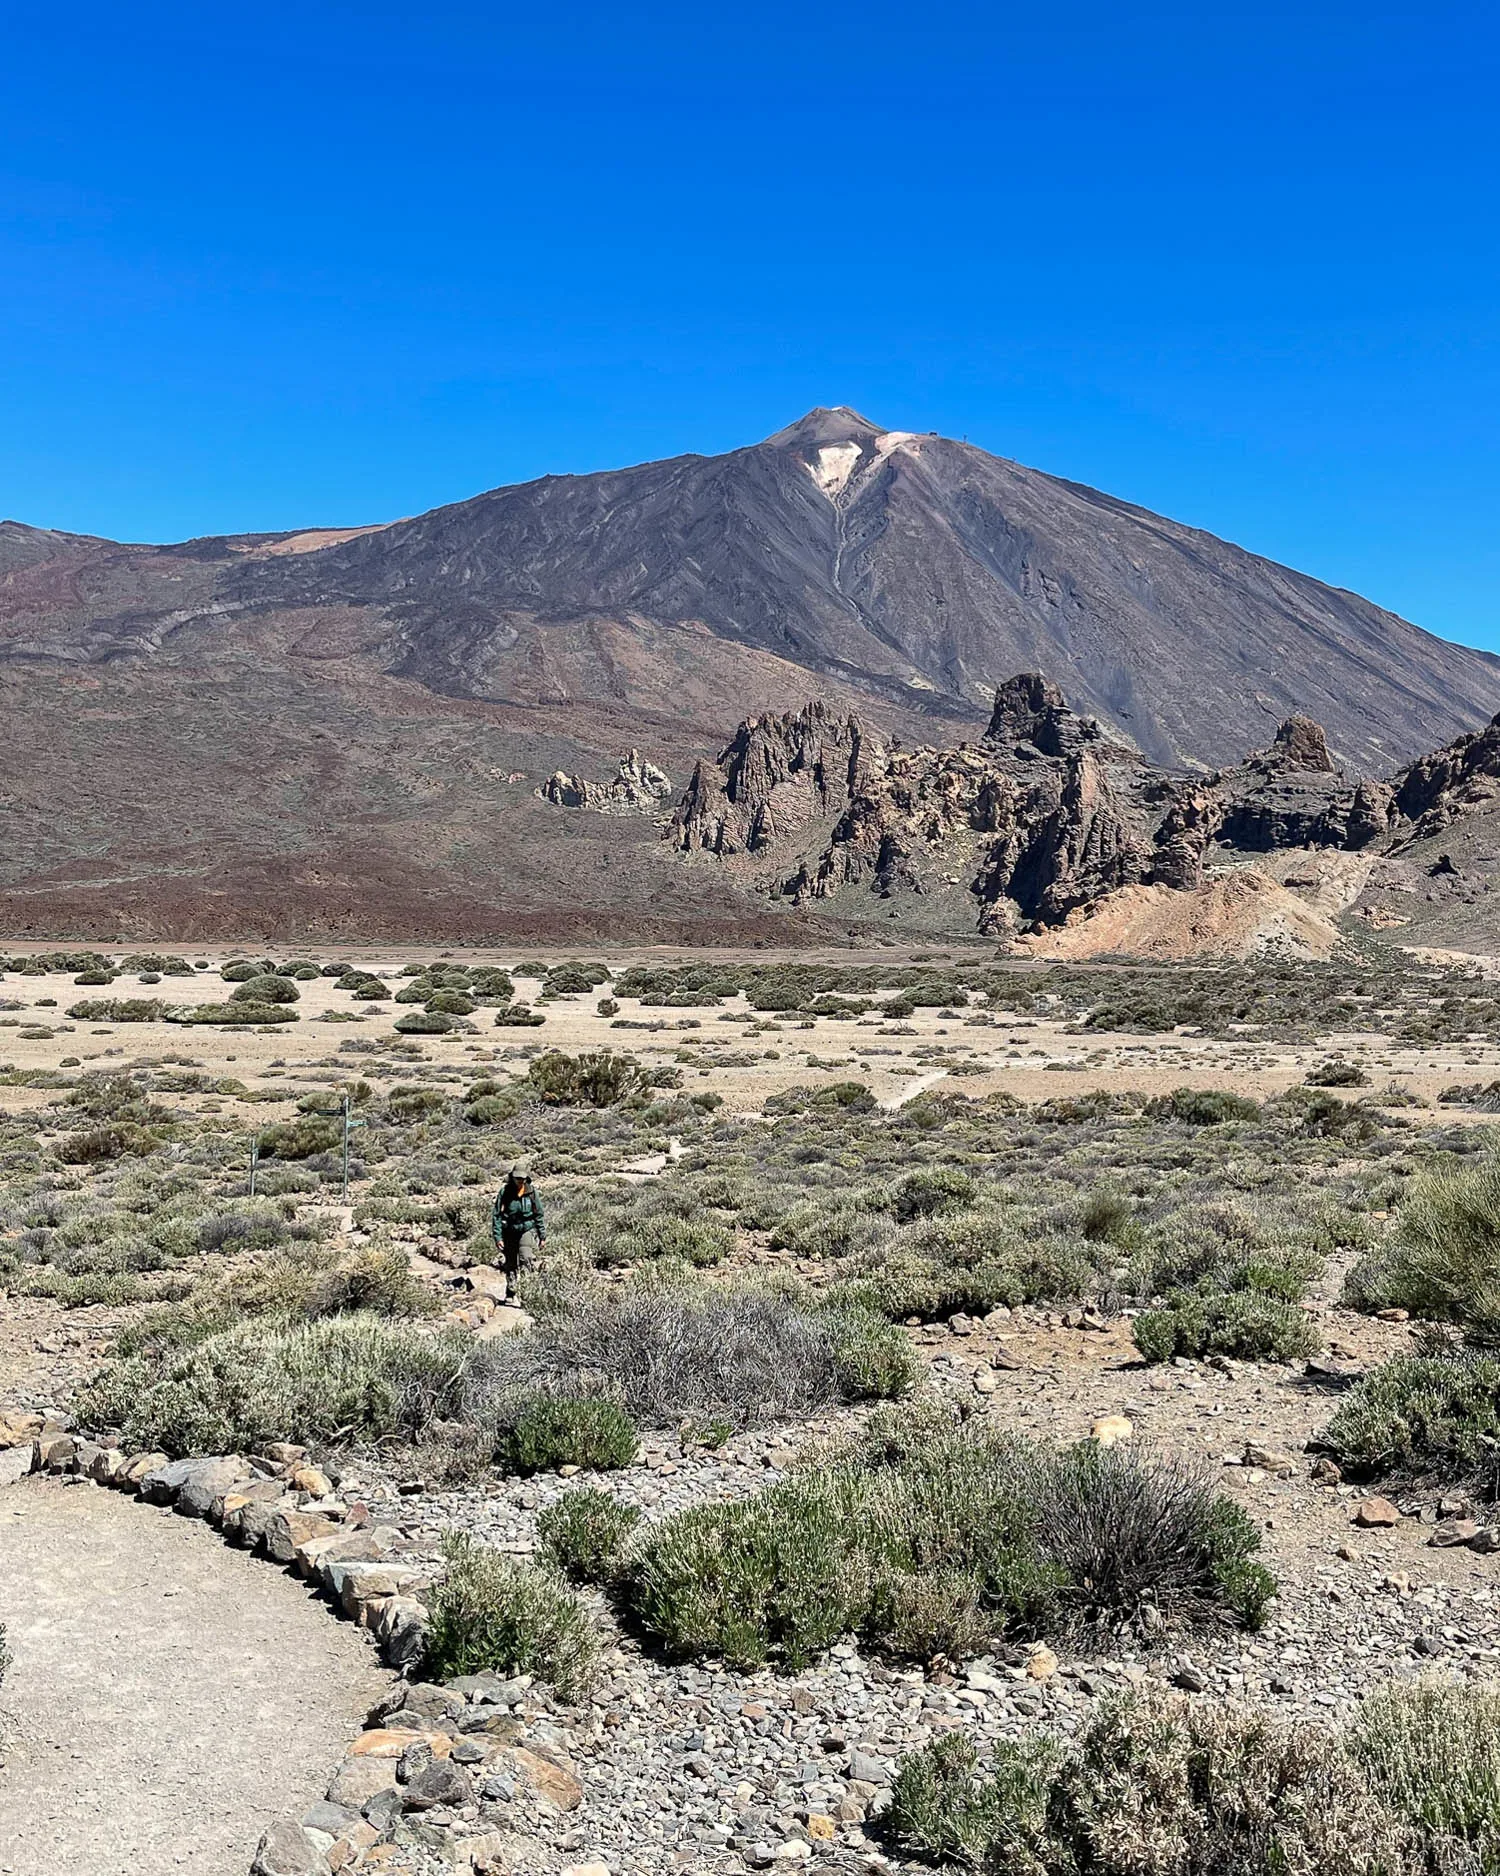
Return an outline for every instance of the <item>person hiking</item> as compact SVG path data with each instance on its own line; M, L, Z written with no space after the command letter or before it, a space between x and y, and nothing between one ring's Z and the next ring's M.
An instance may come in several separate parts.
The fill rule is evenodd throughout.
M510 1171L505 1185L495 1200L492 1216L492 1234L507 1280L507 1292L512 1291L521 1272L534 1266L537 1256L545 1247L545 1221L543 1205L535 1190L528 1169L514 1166Z

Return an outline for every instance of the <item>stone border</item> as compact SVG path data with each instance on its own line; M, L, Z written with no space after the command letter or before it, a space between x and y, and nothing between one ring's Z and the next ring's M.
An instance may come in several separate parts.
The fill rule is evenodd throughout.
M518 1799L552 1813L576 1811L584 1790L554 1728L531 1726L552 1708L531 1690L531 1678L482 1673L439 1686L407 1680L424 1655L429 1616L422 1594L436 1581L431 1566L403 1560L399 1532L375 1524L367 1505L344 1500L301 1447L275 1442L262 1454L171 1460L162 1452L135 1453L73 1433L38 1415L0 1414L0 1486L15 1484L33 1473L81 1477L210 1524L229 1542L299 1574L317 1587L337 1612L368 1630L383 1661L404 1678L374 1709L331 1779L324 1798L263 1834L249 1876L334 1876L334 1872L383 1869L398 1876L404 1866L398 1835L441 1854L460 1871L508 1873L529 1844L492 1813ZM560 1876L610 1876L606 1863L573 1864Z

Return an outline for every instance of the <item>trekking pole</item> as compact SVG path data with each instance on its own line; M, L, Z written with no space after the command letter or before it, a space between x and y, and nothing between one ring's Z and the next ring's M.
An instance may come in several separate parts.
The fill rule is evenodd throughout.
M249 1197L253 1199L255 1195L257 1171L260 1148L260 1137L258 1133L252 1139L250 1154L249 1177Z

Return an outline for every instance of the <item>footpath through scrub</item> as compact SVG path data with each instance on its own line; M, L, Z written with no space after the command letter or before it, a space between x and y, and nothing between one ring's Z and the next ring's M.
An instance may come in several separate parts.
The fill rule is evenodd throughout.
M0 1864L31 1876L115 1876L125 1862L135 1876L218 1876L248 1868L264 1829L317 1799L369 1706L389 1683L359 1632L336 1623L301 1584L213 1541L197 1524L93 1488L34 1480L0 1491L0 1570L13 1665L0 1698L6 1724L0 1769Z

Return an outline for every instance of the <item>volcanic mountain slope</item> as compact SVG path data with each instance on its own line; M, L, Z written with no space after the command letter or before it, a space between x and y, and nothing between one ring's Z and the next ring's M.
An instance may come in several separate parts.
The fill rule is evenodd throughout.
M360 929L376 935L592 931L639 918L662 936L746 931L769 915L761 898L706 906L640 820L569 822L532 793L552 776L605 787L628 749L680 782L745 713L793 710L810 696L887 740L950 745L982 731L994 684L1019 667L1042 669L1155 763L1213 767L1268 741L1277 721L1306 710L1326 724L1338 760L1376 774L1485 721L1500 704L1500 660L1443 643L1388 613L1180 525L939 436L887 432L844 409L817 412L753 447L586 476L553 476L384 526L136 546L0 522L0 697L9 730L0 754L0 922L14 928L245 935Z
M890 744L860 720L813 704L797 713L746 720L716 763L699 763L671 823L672 843L686 855L713 854L743 883L753 879L794 906L820 903L847 916L893 915L937 930L953 925L966 902L979 932L1003 938L1050 934L1088 919L1114 950L1149 940L1152 949L1194 948L1193 935L1220 926L1215 943L1248 945L1265 932L1302 950L1338 942L1331 918L1350 906L1377 928L1426 924L1429 944L1442 936L1415 904L1449 913L1461 903L1471 916L1447 921L1462 948L1499 949L1500 856L1493 851L1500 818L1500 720L1411 765L1387 784L1349 778L1335 767L1321 726L1300 715L1283 722L1268 750L1206 775L1160 769L1089 717L1073 714L1055 686L1031 673L1000 686L984 738L949 749ZM1477 856L1468 867L1426 851L1438 837ZM1382 895L1410 894L1412 911L1382 912Z

